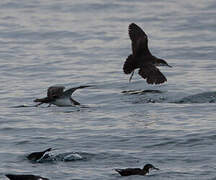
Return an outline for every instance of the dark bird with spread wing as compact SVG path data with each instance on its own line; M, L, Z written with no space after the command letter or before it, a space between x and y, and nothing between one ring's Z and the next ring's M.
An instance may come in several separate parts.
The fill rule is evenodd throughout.
M144 31L138 26L133 23L129 25L128 33L129 31L129 36L132 42L132 54L129 55L124 64L123 69L124 73L127 74L131 74L129 81L131 80L134 73L135 69L139 68L139 75L146 80L148 84L159 84L163 83L168 80L166 78L160 71L156 66L165 66L172 67L164 60L156 57L152 55L148 47L148 38Z
M63 86L52 86L48 88L47 93L47 97L39 99L35 99L34 102L38 102L40 103L35 106L38 106L44 103L50 104L48 105L50 106L52 104L59 106L65 106L80 105L80 103L71 98L72 93L78 89L86 88L91 86L82 86L71 88L65 91L64 92L65 87Z

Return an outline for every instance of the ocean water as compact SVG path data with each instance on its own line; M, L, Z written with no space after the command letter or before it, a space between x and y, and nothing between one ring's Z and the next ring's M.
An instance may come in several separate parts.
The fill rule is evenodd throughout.
M176 1L121 0L117 1L93 0L61 0L2 0L0 6L0 117L0 179L6 179L5 173L38 175L55 180L113 180L117 179L192 180L211 180L216 179L215 171L216 167L216 107L215 103L216 93L215 79L216 69L216 1L210 0ZM122 68L125 59L131 52L131 43L128 36L128 25L133 22L142 27L149 37L149 47L153 55L165 59L173 68L160 67L160 71L167 77L167 82L161 85L148 85L136 72L131 83L127 82L130 76L123 73ZM91 85L91 87L79 90L73 94L73 98L83 105L74 107L60 107L43 105L35 108L34 99L46 96L46 88L53 85L62 85L68 88L84 85ZM142 167L145 163L150 163L161 169L157 171L151 171L148 176L138 176L122 177L114 171L115 168ZM33 162L28 161L26 156L32 152L45 150L50 147L56 149L51 152L53 158L47 161Z

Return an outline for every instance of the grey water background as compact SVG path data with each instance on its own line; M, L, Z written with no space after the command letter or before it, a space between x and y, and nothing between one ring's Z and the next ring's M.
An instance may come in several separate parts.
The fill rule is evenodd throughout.
M216 89L215 83L216 65L216 1L212 0L175 1L120 0L116 1L94 0L64 0L60 1L54 0L2 0L0 4L0 111L0 179L6 179L4 174L8 173L41 175L50 179L81 180L147 179L162 180L172 179L179 180L206 179L211 180L216 179L216 127L215 123L216 115L215 95ZM165 59L173 68L160 68L169 81L161 85L148 85L136 72L131 83L128 82L129 76L123 73L122 68L125 59L131 52L131 47L128 35L128 26L132 21L142 27L149 37L149 47L153 55ZM92 87L76 91L73 95L74 99L80 102L83 106L71 107L60 107L43 105L39 107L33 107L35 98L44 97L49 86L56 85L63 85L67 88L83 85L92 85ZM113 168L141 167L146 163L151 163L161 170L153 171L147 176L120 177ZM41 151L50 147L57 149L52 152L58 158L52 161L41 163L33 163L26 160L26 155L35 151ZM154 92L148 92L144 90L157 90ZM79 158L72 158L75 153Z

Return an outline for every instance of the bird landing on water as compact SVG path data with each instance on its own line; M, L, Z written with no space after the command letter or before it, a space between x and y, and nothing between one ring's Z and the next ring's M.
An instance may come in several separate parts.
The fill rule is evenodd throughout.
M47 97L39 99L35 99L34 102L38 102L40 103L35 106L38 106L44 103L46 103L50 105L53 104L57 106L65 106L80 105L80 103L76 101L71 97L72 93L78 89L82 89L91 86L82 86L71 88L65 91L64 92L65 87L63 86L52 86L48 88L47 93Z
M126 60L123 66L123 70L125 74L131 74L129 81L131 81L132 77L134 73L135 69L139 69L139 75L146 80L148 84L159 84L163 83L168 80L166 78L160 71L156 66L165 66L172 67L164 60L156 57L152 55L148 47L148 38L146 34L140 27L133 23L131 25L130 23L128 30L129 36L132 42L131 47L132 45L132 54L129 55Z

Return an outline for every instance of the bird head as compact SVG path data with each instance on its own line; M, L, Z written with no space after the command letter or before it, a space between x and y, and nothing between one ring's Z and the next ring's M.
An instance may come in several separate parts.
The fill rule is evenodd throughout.
M149 172L149 170L152 169L158 170L160 169L155 167L151 164L147 164L143 167L143 171L144 169L148 174Z

